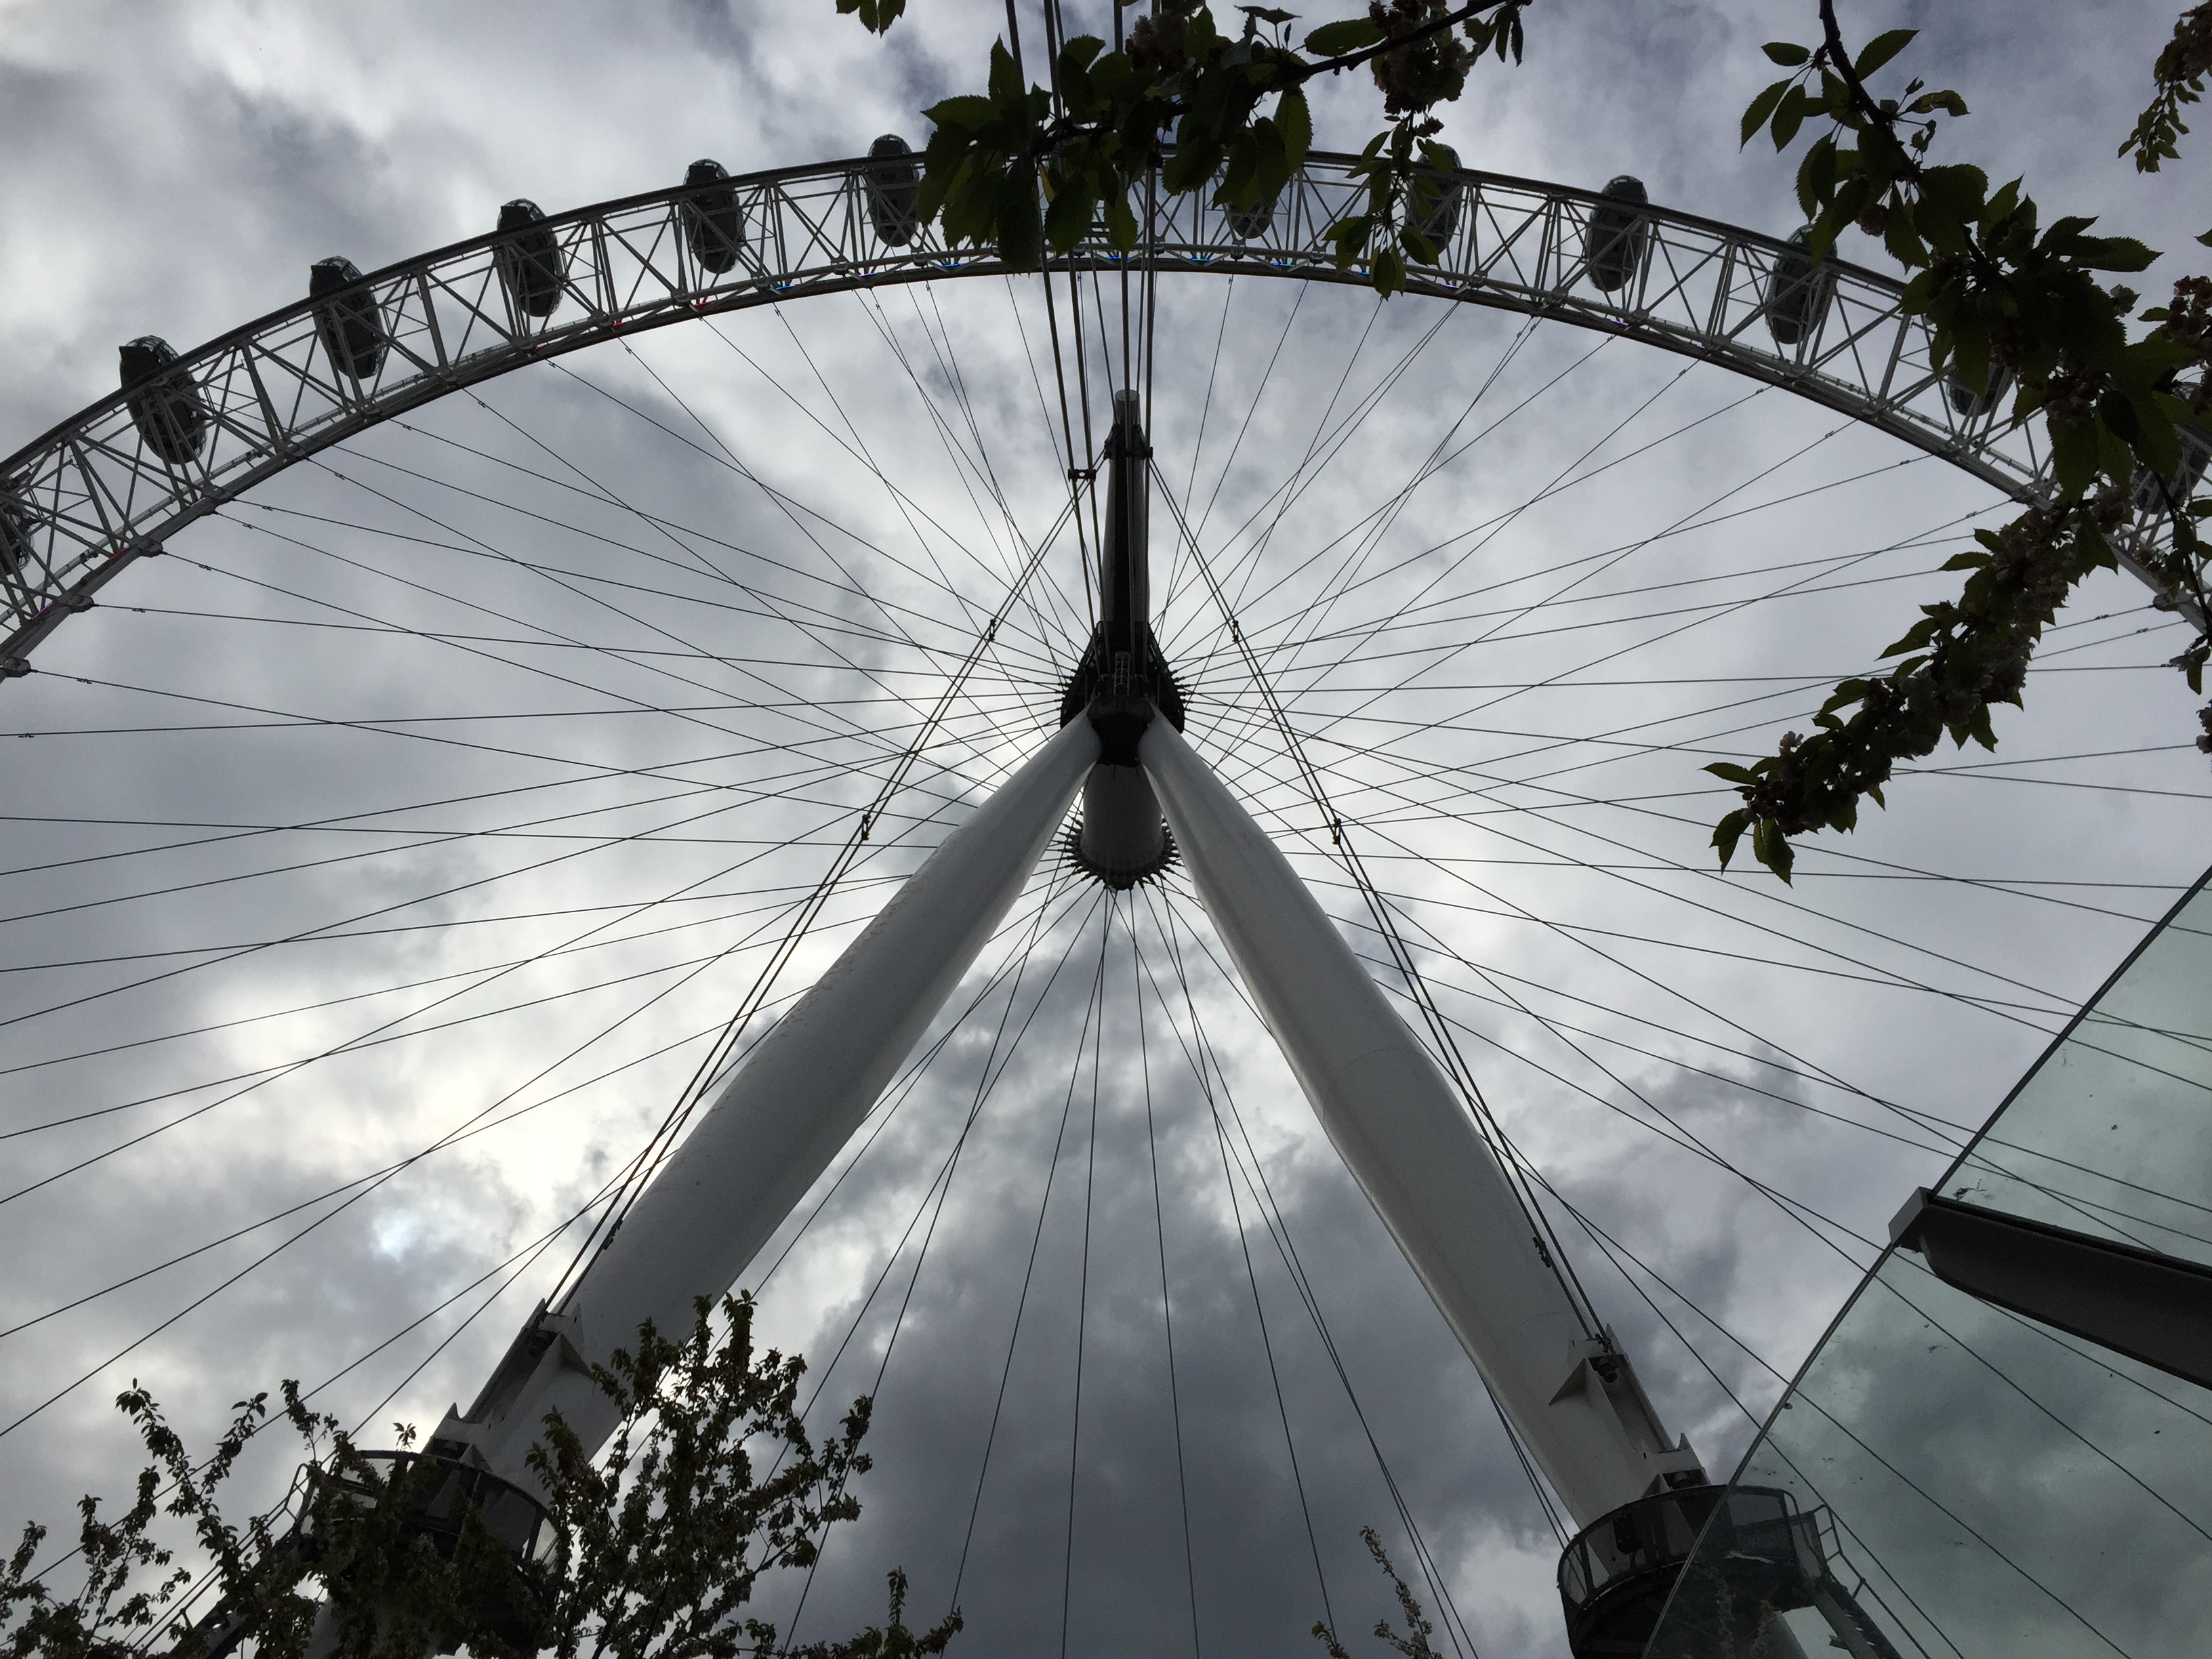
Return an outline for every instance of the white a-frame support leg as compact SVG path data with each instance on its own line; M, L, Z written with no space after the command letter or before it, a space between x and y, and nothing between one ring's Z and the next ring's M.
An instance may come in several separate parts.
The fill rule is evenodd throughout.
M1534 1235L1503 1170L1439 1066L1395 1012L1272 840L1165 720L1153 719L1138 749L1209 916L1334 1146L1389 1231L1537 1464L1581 1526L1674 1480L1698 1480L1695 1454L1669 1443L1626 1358L1601 1329L1592 1329Z
M1086 720L1066 725L945 839L817 981L758 1043L556 1310L541 1313L525 1328L466 1416L449 1413L432 1441L471 1449L498 1475L532 1492L538 1486L524 1460L556 1407L587 1447L598 1447L614 1428L614 1409L587 1374L620 1347L634 1347L641 1321L650 1319L662 1335L679 1339L692 1328L695 1297L722 1295L845 1145L1008 912L1099 752L1099 738Z

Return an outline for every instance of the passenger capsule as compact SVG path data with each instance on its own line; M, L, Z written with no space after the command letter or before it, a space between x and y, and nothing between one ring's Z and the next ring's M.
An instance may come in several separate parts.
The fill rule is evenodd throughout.
M18 501L6 495L0 495L0 578L4 578L9 587L22 585L26 571L33 568L33 559L27 516Z
M914 240L919 230L920 168L913 160L910 146L896 134L886 134L875 140L869 150L872 164L866 174L868 211L878 239L889 246L904 246Z
M1641 180L1631 175L1619 175L1607 183L1601 193L1605 199L1593 210L1585 240L1585 259L1590 281L1601 291L1611 294L1630 285L1642 271L1648 247L1650 227L1649 216L1639 210L1648 204L1649 197Z
M1947 398L1954 414L1964 419L1975 419L1985 415L2009 393L2014 380L2010 369L1993 364L1989 370L1986 391L1977 392L1966 384L1954 366L1946 371L1943 382Z
M167 462L180 465L198 457L204 445L210 416L198 386L166 340L147 335L120 347L120 383L129 396L126 405L145 445Z
M1460 218L1465 181L1459 177L1425 169L1416 174L1408 201L1408 226L1428 240L1437 251L1438 258L1455 231Z
M1816 333L1824 323L1832 295L1832 281L1823 260L1816 260L1809 252L1812 228L1809 224L1792 234L1787 249L1776 258L1768 282L1763 307L1771 335L1779 346L1794 346Z
M2182 460L2175 473L2161 483L2148 469L2136 468L2132 490L2132 503L2136 512L2155 514L2167 511L2169 494L2175 505L2185 506L2206 473L2208 461L2212 461L2212 432L2192 422L2185 422L2177 428Z
M1225 226L1232 236L1241 241L1250 241L1264 238L1272 228L1273 204L1272 200L1256 207L1249 209L1226 204L1222 209Z
M720 275L734 269L744 244L743 218L734 188L725 168L710 158L691 163L685 179L686 188L694 191L682 198L678 208L688 247L697 264L705 270Z
M335 256L316 262L310 269L310 299L314 301L318 331L325 351L337 371L358 381L374 380L380 369L389 341L382 314L372 291L362 282L362 274L349 260Z
M565 276L565 260L553 230L544 223L545 216L534 203L520 198L501 206L497 230L508 238L496 250L496 264L503 284L515 308L525 314L540 318L550 316L558 306Z

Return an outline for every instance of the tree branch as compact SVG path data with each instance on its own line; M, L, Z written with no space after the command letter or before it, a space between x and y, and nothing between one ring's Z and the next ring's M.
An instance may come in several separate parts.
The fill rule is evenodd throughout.
M1364 64L1372 58L1446 31L1484 12L1510 3L1512 0L1479 0L1407 33L1352 53L1310 64L1291 73L1291 84L1297 84L1325 71L1334 73Z
M1819 10L1825 33L1824 58L1834 69L1862 115L1890 130L1894 118L1885 114L1869 93L1856 72L1843 41L1832 0L1820 0Z

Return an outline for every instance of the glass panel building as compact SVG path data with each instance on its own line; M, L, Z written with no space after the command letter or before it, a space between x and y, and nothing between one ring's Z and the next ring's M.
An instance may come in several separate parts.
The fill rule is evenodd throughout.
M1705 1529L1646 1651L1649 1659L1791 1659L1844 1652L1856 1659L2197 1659L2212 1651L2212 1389L2079 1334L2095 1316L2059 1328L1946 1283L1908 1231L1864 1280L1772 1414ZM2012 1238L2069 1237L2071 1248L2180 1283L2179 1303L2212 1321L2212 1282L2170 1264L2212 1267L2212 892L2202 878L2018 1085L1946 1177L1933 1202L1991 1226L1998 1272Z

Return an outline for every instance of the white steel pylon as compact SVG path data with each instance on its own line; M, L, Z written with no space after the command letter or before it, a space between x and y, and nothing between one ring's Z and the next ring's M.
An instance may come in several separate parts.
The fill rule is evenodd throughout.
M1632 1500L1705 1476L1686 1440L1672 1446L1627 1358L1606 1328L1593 1327L1535 1233L1499 1163L1437 1062L1392 1006L1279 848L1210 768L1165 720L1153 720L1139 751L1209 917L1330 1140L1490 1389L1500 1409L1580 1527Z
M1116 397L1107 530L1099 568L1100 618L1063 703L1062 728L944 842L823 975L758 1044L562 1299L526 1323L467 1413L449 1411L429 1445L531 1492L539 1487L525 1459L552 1409L592 1449L611 1433L617 1414L589 1375L651 1320L664 1334L689 1329L696 1298L723 1294L843 1147L1010 909L1081 785L1086 806L1077 858L1109 885L1125 886L1164 861L1162 809L1212 922L1327 1133L1491 1390L1504 1417L1580 1527L1638 1498L1705 1480L1687 1441L1670 1443L1626 1354L1574 1292L1464 1103L1272 841L1181 736L1182 698L1149 626L1144 508L1151 459L1133 395Z
M1098 738L1085 721L1066 725L942 842L827 971L760 1041L692 1132L673 1152L556 1309L540 1309L519 1334L467 1413L450 1410L430 1440L431 1451L465 1457L529 1492L542 1489L525 1460L555 1408L586 1448L597 1449L612 1431L618 1416L589 1371L635 1343L642 1321L677 1338L692 1328L696 1297L721 1296L853 1134L1010 908L1098 754Z

